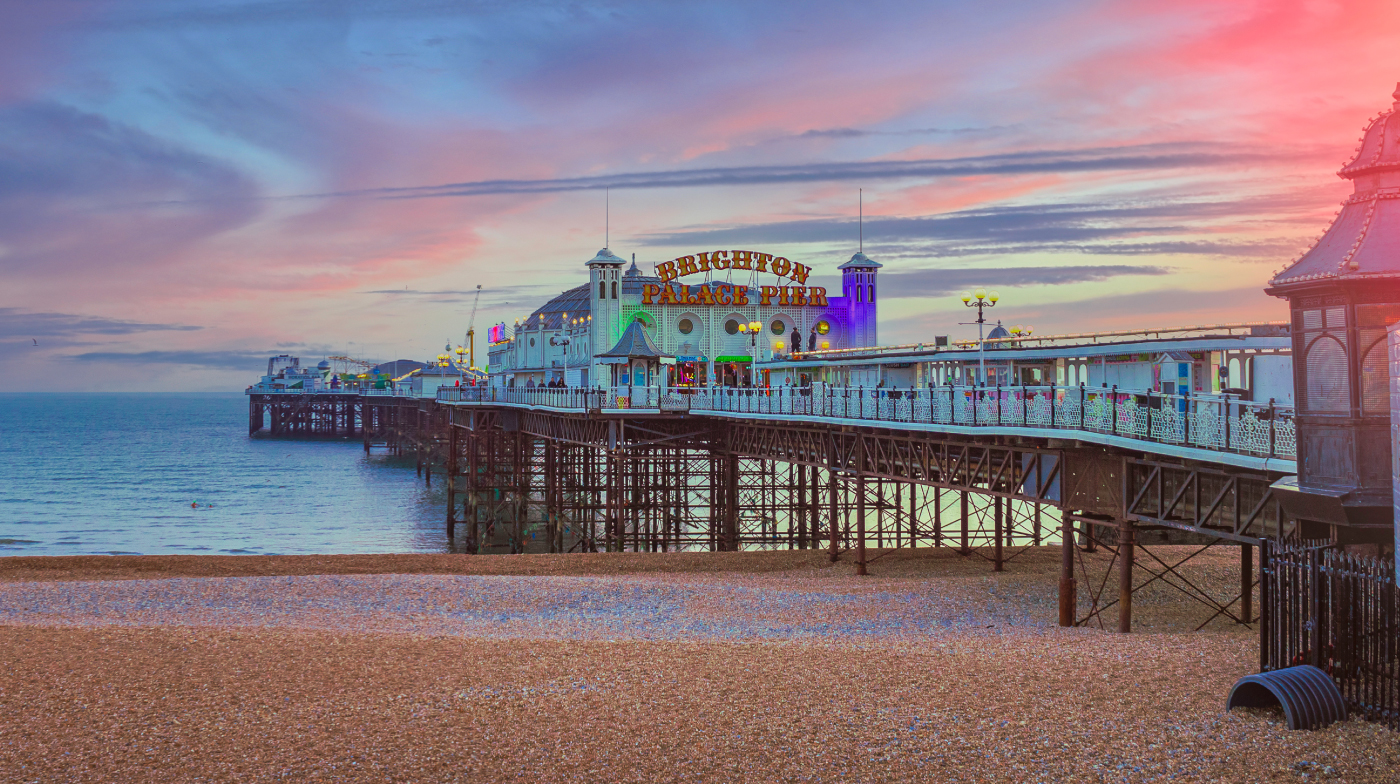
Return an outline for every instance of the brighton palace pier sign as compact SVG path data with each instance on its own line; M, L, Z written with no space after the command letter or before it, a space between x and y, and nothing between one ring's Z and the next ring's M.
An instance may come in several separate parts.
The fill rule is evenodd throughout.
M685 256L658 264L655 269L661 284L647 284L643 285L642 304L663 304L717 306L740 306L749 304L748 286L706 283L692 286L676 282L680 277L716 271L733 271L768 272L799 284L805 284L811 269L799 263L757 251L733 250L711 252ZM825 287L809 286L765 285L759 287L759 305L771 305L776 298L777 304L787 306L828 306Z

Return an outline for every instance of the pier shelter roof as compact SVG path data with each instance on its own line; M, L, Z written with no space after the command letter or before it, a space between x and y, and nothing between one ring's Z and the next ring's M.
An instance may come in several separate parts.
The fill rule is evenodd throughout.
M624 332L617 344L609 351L599 354L598 357L621 358L635 358L658 359L672 356L661 351L646 333L642 322L638 320L631 323Z
M1366 127L1354 157L1337 175L1354 183L1354 192L1343 204L1332 224L1310 249L1274 277L1270 283L1270 293L1278 294L1323 283L1400 277L1400 86L1396 86L1392 110L1382 113Z

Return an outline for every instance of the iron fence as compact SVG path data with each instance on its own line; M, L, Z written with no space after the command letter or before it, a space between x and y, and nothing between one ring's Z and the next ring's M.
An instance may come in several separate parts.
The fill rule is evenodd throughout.
M1267 544L1261 584L1261 669L1268 671L1303 664L1315 665L1329 674L1338 685L1353 715L1400 730L1400 634L1397 627L1395 566L1391 562L1347 553L1325 543Z

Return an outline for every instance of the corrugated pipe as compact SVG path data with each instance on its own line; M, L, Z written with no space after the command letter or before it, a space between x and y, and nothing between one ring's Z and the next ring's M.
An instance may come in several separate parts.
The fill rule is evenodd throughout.
M1289 729L1319 729L1347 718L1347 708L1339 688L1324 671L1311 665L1301 665L1242 677L1236 682L1227 699L1227 711L1237 707L1265 707L1282 706Z

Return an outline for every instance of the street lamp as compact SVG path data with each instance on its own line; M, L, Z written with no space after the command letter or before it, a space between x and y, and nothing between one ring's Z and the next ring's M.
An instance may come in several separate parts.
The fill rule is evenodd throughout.
M561 317L561 326L562 334L553 335L550 339L550 345L563 346L564 350L564 374L563 378L565 386L567 386L567 376L569 356L568 355L569 350L568 347L571 344L572 340L569 334L569 322L567 313L563 313Z
M762 326L758 321L752 321L747 323L740 323L738 327L739 331L750 336L751 346L750 385L752 387L756 386L757 342L757 336Z
M966 307L976 307L978 316L975 322L979 328L979 381L984 386L986 379L985 370L984 343L983 328L985 323L984 310L994 307L1000 298L995 290L989 292L981 287L972 292L962 292L961 300Z

